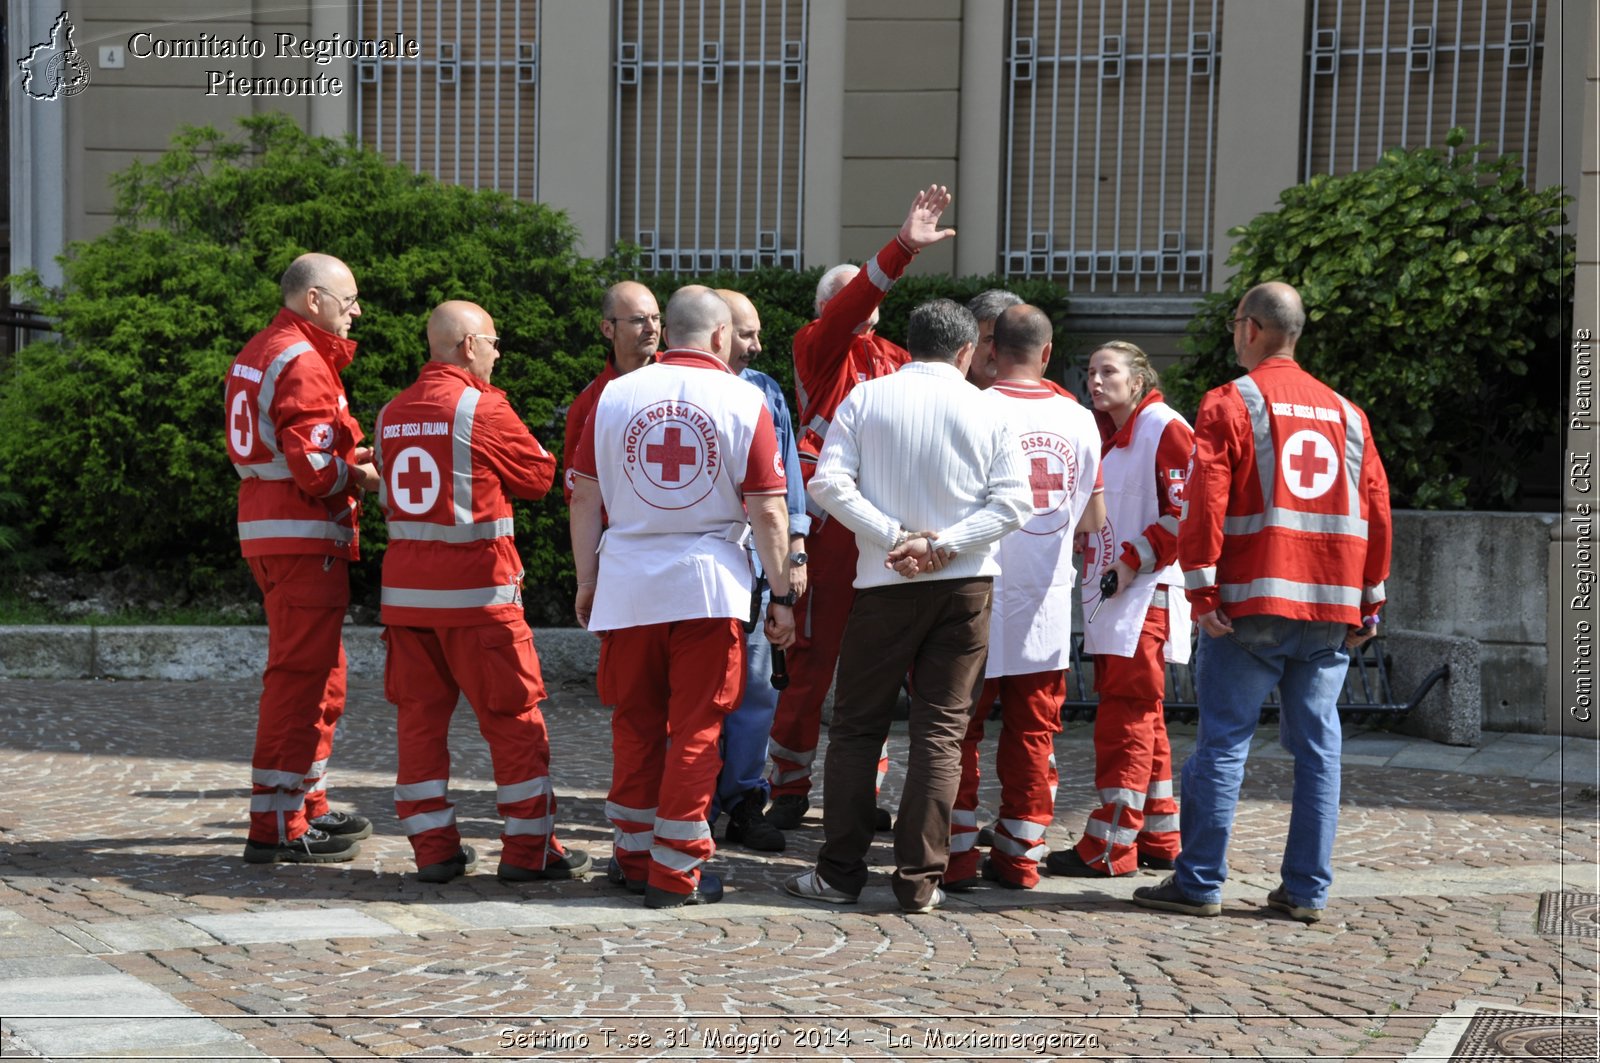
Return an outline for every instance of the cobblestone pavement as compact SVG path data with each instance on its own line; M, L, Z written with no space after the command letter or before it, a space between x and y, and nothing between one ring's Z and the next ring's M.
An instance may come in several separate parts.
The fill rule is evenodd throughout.
M1440 1021L1485 1006L1554 1018L1564 1042L1592 1059L1600 965L1597 961L1595 742L1510 737L1473 756L1383 734L1349 735L1333 898L1324 923L1306 927L1265 910L1287 822L1291 769L1264 728L1246 777L1222 917L1205 920L1140 911L1125 900L1150 874L1105 881L1047 879L1030 894L997 889L964 893L930 916L900 915L887 888L888 836L872 852L878 873L858 906L836 909L783 896L781 878L809 865L822 833L815 810L783 855L723 847L714 862L730 888L722 905L655 913L602 879L507 888L492 876L499 838L487 752L465 705L452 733L459 824L484 857L478 874L445 886L418 884L392 809L393 713L375 684L355 685L329 780L334 805L372 816L377 830L351 865L251 866L241 862L257 684L0 680L0 1056L60 1059L121 1058L1015 1059L1445 1059ZM558 690L547 704L562 839L605 861L611 839L602 811L610 768L608 716L588 689ZM1061 782L1052 845L1067 845L1092 807L1092 744L1080 723L1057 740ZM1459 771L1402 766L1441 758ZM1193 733L1176 729L1180 758Z

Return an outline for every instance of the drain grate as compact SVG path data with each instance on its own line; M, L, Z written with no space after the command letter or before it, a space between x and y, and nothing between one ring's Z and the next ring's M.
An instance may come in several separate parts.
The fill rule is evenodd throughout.
M1600 936L1600 894L1559 891L1541 894L1538 915L1538 933L1547 936L1586 937Z
M1483 1008L1472 1017L1466 1031L1450 1056L1450 1063L1469 1063L1473 1061L1501 1061L1562 1063L1573 1060L1592 1060L1600 1058L1600 1034L1594 1019L1540 1015L1511 1011Z

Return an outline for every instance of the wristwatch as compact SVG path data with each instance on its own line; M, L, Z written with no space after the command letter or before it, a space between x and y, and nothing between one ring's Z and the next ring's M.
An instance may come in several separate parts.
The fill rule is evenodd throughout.
M798 551L789 555L789 563L793 566L803 566L807 565L809 560L807 552L803 551Z
M792 588L791 591L783 595L773 594L770 595L770 603L779 605L792 606L796 603L798 597Z

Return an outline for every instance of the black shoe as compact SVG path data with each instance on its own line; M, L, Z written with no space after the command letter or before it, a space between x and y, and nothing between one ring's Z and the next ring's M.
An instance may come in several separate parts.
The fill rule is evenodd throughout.
M361 840L371 836L373 828L369 819L358 815L337 811L330 811L326 814L308 820L310 827L336 837L342 837L352 840Z
M1221 909L1220 903L1196 901L1184 895L1178 887L1174 876L1169 876L1156 886L1138 887L1131 898L1133 904L1146 908L1204 917L1219 916Z
M785 794L774 797L770 806L766 811L764 817L767 823L781 830L792 830L798 828L810 807L808 798L804 795Z
M507 863L502 859L495 874L502 883L522 883L545 880L568 880L581 877L592 868L592 859L583 850L567 849L559 859L548 860L544 869L534 869Z
M245 862L254 864L339 862L351 860L359 851L359 841L349 837L334 837L320 830L308 829L305 833L286 843L264 843L247 839L243 854Z
M891 813L885 808L879 807L875 809L875 820L874 827L876 832L887 832L893 830L893 821Z
M418 881L433 884L447 883L458 877L471 873L476 870L478 863L476 851L469 845L462 845L455 856L449 859L423 866L417 872Z
M768 822L761 809L759 791L756 796L743 799L729 811L729 821L725 834L725 841L729 844L741 844L749 849L765 852L783 852L786 846L786 840L782 831Z
M614 886L625 888L631 893L638 894L645 894L647 887L647 880L640 880L626 879L623 868L614 855L609 861L606 870L607 881Z
M1319 923L1323 917L1323 910L1295 905L1289 898L1283 885L1281 884L1267 895L1267 904L1269 908L1286 914L1292 919L1307 924Z
M978 832L975 844L980 848L988 848L994 845L995 837L995 824L980 828Z
M981 867L981 876L984 880L995 883L1006 889L1019 890L1025 890L1031 888L1004 876L994 864L992 858L985 857Z
M1175 867L1175 859L1162 857L1139 853L1137 860L1137 864L1139 868L1151 870L1172 871Z
M1089 878L1112 877L1105 868L1088 864L1078 854L1074 848L1050 852L1045 862L1046 869L1054 876Z
M712 904L719 902L723 899L724 891L720 877L713 873L702 871L697 885L694 890L686 894L673 892L651 885L645 888L645 907L653 909L662 909L693 905Z

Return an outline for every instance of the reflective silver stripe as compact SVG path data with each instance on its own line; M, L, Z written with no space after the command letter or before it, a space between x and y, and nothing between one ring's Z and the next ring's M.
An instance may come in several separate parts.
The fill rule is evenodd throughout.
M419 834L429 830L444 828L453 825L455 821L455 814L453 806L445 809L421 813L400 819L399 824L403 832L408 836Z
M1221 600L1226 603L1240 602L1259 597L1273 597L1301 603L1358 607L1360 603L1360 591L1355 588L1332 585L1314 584L1267 577L1263 577L1241 584L1224 584L1219 587Z
M349 479L349 466L342 458L334 457L333 461L338 469L338 474L333 485L320 496L326 498L337 496L344 493Z
M797 764L806 765L812 764L816 755L816 749L804 752L797 752L782 746L769 738L769 754L775 759L780 757L786 760Z
M1048 824L1039 823L1031 821L1014 819L1001 819L999 824L1007 834L1021 841L1037 842L1043 840Z
M1172 798L1174 794L1173 783L1171 779L1152 781L1147 792L1147 797L1151 800Z
M952 809L950 816L951 828L967 828L975 831L977 827L977 810L970 810Z
M315 782L307 788L307 793L321 793L327 791L326 777L319 777Z
M281 456L282 452L275 433L275 429L269 411L275 397L276 381L283 370L293 359L314 349L310 342L302 341L292 345L277 355L265 370L257 401L258 411L258 438L276 455Z
M506 835L511 836L528 835L541 836L549 835L553 828L553 816L548 815L540 818L528 818L506 817L504 831Z
M263 769L252 769L251 780L254 785L284 789L299 790L304 780L304 774L281 770Z
M306 456L308 462L314 470L320 471L328 465L334 459L334 455L318 451L316 452L308 452Z
M813 417L807 424L805 428L813 432L821 439L825 441L827 437L828 432L831 427L831 421L819 414Z
M1375 603L1375 602L1386 601L1386 592L1384 582L1380 582L1374 586L1365 588L1362 593L1362 600L1363 604Z
M871 283L881 291L886 292L893 286L894 282L880 266L876 254L872 259L868 261L865 268Z
M1346 471L1347 511L1352 517L1360 517L1360 500L1359 489L1365 442L1360 420L1353 406L1342 395L1334 394L1344 412L1346 437L1344 458ZM1362 522L1361 537L1366 537L1365 522Z
M325 773L327 769L328 761L328 757L313 763L307 772L307 778L317 777Z
M1047 851L1046 847L1041 843L1028 844L1009 837L1004 834L996 834L994 838L993 849L1014 857L1032 859L1036 861L1043 857Z
M689 821L658 818L654 820L654 833L657 838L678 841L693 841L712 838L709 825L703 818Z
M478 389L468 388L461 393L454 415L452 434L452 482L455 523L459 526L473 523L472 466L472 437L475 420L475 410L482 393Z
M387 606L441 609L450 608L475 608L511 604L516 601L516 587L508 584L489 587L454 590L431 590L383 586L380 598L381 604Z
M1144 536L1140 536L1130 542L1134 549L1140 561L1138 572L1149 572L1154 570L1156 562L1155 550Z
M1365 538L1368 531L1367 522L1359 517L1341 514L1310 513L1279 507L1270 507L1266 513L1224 517L1224 535L1241 535L1257 533L1267 527L1276 527L1313 533L1350 535Z
M975 849L978 835L975 830L957 832L953 831L949 842L948 849L951 854L969 852Z
M265 463L257 464L246 464L234 463L234 468L242 479L256 478L269 481L280 481L292 479L292 474L287 465L286 459L280 455Z
M1135 843L1138 832L1130 828L1114 828L1104 821L1091 818L1087 823L1085 829L1085 835L1102 840L1108 841L1114 846L1129 846Z
M657 844L651 847L650 854L652 860L672 870L687 874L702 864L704 860L700 858L669 847Z
M652 831L635 832L624 832L619 829L614 831L613 849L622 851L635 852L646 852L652 847L654 838Z
M1276 456L1267 404L1263 394L1255 381L1246 375L1234 381L1246 408L1251 424L1256 456L1259 483L1264 506L1271 509L1271 501L1275 496L1276 470Z
M1163 587L1158 587L1153 593L1149 608L1168 608L1170 603L1167 590Z
M387 525L390 541L400 540L465 543L510 536L514 534L514 518L500 518L494 520L464 525L446 525L416 521L389 521Z
M1308 513L1272 505L1276 482L1276 458L1267 404L1257 384L1247 375L1235 381L1251 420L1264 513L1225 516L1223 526L1224 535L1248 535L1272 527L1321 534L1339 534L1366 538L1367 522L1360 517L1359 482L1364 440L1354 408L1341 396L1335 395L1345 412L1346 512L1339 514Z
M1159 527L1173 535L1177 535L1179 522L1177 517L1169 515L1162 515L1156 522Z
M250 812L261 813L281 811L292 812L302 807L304 795L298 792L289 792L280 790L269 793L253 794L250 803Z
M395 801L417 801L444 797L447 791L447 779L433 779L407 784L397 784L394 789L394 797Z
M629 822L637 822L652 823L656 816L657 808L642 809L630 808L607 801L605 807L605 814L608 820L621 820Z
M238 533L241 540L284 538L310 538L348 541L351 530L331 521L303 520L257 520L238 523Z
M1125 788L1109 787L1111 788L1101 788L1098 792L1103 805L1120 804L1129 808L1142 811L1146 798L1146 794Z
M1193 590L1199 590L1211 587L1216 583L1217 571L1215 566L1207 566L1184 572L1184 584L1186 589Z
M1162 814L1158 815L1146 815L1143 833L1174 833L1179 831L1180 823L1180 818L1178 814Z
M774 773L769 781L775 784L784 784L811 777L812 771L811 764L807 763L798 768Z
M497 786L496 799L498 804L511 804L543 796L547 796L553 791L548 776L541 776L518 783Z

